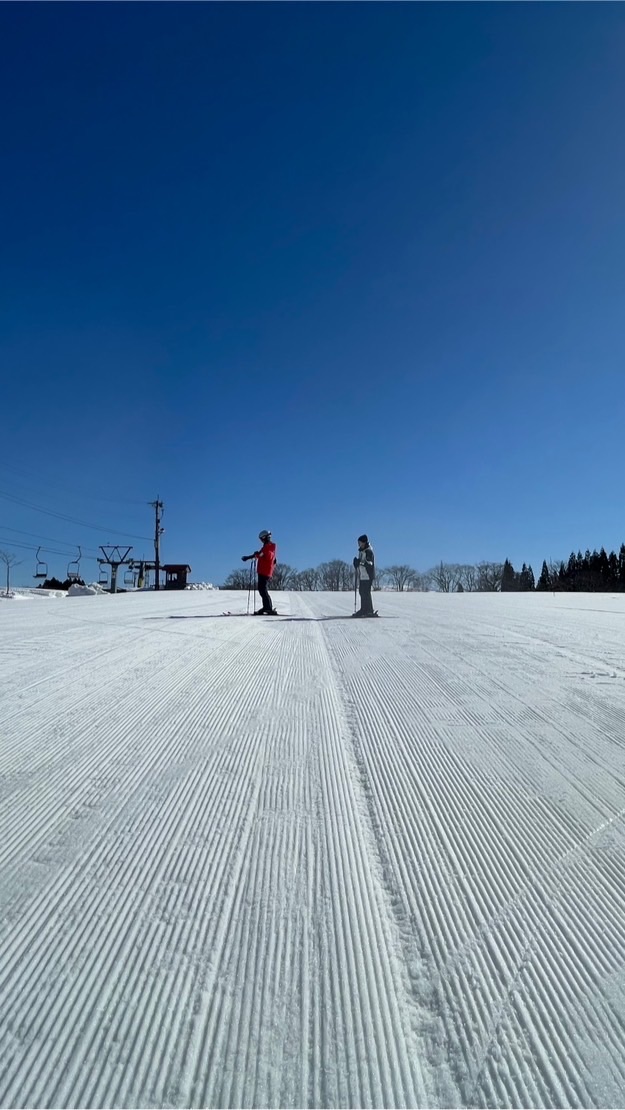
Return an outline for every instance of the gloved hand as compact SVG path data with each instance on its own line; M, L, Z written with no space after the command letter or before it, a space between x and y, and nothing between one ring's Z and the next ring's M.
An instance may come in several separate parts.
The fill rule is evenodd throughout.
M358 557L354 557L353 561L353 565L355 569L358 567L359 563L359 561Z
M246 562L247 561L250 559L250 556L243 556L242 559L242 561Z

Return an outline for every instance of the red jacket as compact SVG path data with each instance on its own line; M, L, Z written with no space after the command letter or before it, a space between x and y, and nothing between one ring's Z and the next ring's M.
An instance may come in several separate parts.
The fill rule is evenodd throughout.
M261 550L254 553L258 561L257 566L257 574L271 578L275 569L276 559L276 544L273 542L265 542Z

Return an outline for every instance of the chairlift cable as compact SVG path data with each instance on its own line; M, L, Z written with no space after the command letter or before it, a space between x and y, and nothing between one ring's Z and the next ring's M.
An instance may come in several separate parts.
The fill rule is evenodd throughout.
M35 534L3 524L3 528L5 531L9 531L41 541L46 541L56 543L57 545L66 546L74 550L75 550L78 545L70 541L66 542L55 538ZM91 550L93 557L97 557L96 549L91 549L85 548L85 552Z
M13 540L0 537L0 543L13 547L35 552L40 549L47 554L55 554L67 558L69 553L51 548L44 547L41 545L37 546L24 544ZM83 555L82 558L88 561L97 561L96 556L89 556Z
M77 491L75 486L66 486L53 480L46 479L46 489L54 487L62 493L76 496L82 499L101 501L108 501L112 503L139 506L145 505L145 499L138 500L121 497L113 497L93 490ZM12 465L0 462L0 468L7 470L16 476L26 478L27 481L35 481L41 478L39 474L11 466Z
M32 503L0 490L0 498L7 500L19 505L64 521L83 527L101 532L116 533L121 537L149 541L153 538L131 533L121 529L112 528L108 526L96 525L92 524L66 514L59 513L49 509L45 509Z

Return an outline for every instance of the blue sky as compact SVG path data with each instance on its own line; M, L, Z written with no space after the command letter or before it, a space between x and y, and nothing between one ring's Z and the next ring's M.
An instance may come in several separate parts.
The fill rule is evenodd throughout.
M0 6L0 205L0 545L23 557L22 580L28 581L37 540L59 552L132 538L136 554L151 554L152 516L146 503L159 495L165 503L163 559L191 563L194 578L220 582L264 527L274 530L282 560L300 568L334 557L351 558L358 533L369 532L381 563L407 562L423 570L438 561L504 560L533 563L625 539L621 466L625 393L623 322L625 283L625 9L609 4L31 4ZM64 574L65 555L49 555L50 569Z

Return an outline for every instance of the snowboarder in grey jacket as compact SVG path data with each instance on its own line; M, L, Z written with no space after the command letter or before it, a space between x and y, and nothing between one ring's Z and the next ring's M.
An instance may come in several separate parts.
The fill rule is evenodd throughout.
M358 553L353 562L358 579L358 584L361 603L361 608L352 615L355 617L370 617L374 615L373 605L371 595L372 588L375 578L375 561L374 554L367 535L363 534L358 539Z

